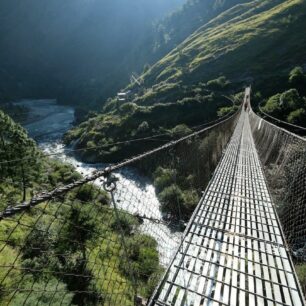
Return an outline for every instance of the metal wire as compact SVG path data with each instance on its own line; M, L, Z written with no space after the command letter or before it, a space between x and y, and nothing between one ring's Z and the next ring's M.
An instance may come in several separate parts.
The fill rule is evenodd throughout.
M202 190L209 181L212 172L218 162L235 126L239 112L222 121L165 145L117 164L92 173L85 177L49 191L38 192L30 200L23 203L15 203L7 200L6 196L0 198L0 203L3 209L0 215L0 284L1 288L0 303L6 305L144 305L160 279L161 275L172 259L175 251L179 246L186 223L196 205ZM42 182L51 189L52 182L47 179ZM9 187L11 180L9 175L3 178ZM193 152L197 157L189 159ZM18 193L18 184L14 188Z

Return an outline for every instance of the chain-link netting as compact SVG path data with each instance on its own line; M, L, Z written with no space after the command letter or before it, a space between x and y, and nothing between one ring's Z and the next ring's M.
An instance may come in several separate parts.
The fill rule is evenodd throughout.
M0 223L0 305L144 305L156 286L179 246L184 229L206 186L230 138L236 124L239 112L224 121L204 130L192 134L145 154L106 168L101 165L88 168L87 177L80 178L71 174L72 168L68 168L61 174L70 184L57 186L58 179L55 174L50 172L42 185L30 187L35 191L32 200L16 204L6 196L0 197L1 210ZM56 189L46 192L36 192L54 184ZM23 190L17 198L22 200Z
M253 135L260 158L264 168L270 191L273 197L282 225L286 239L292 252L292 256L296 263L306 264L306 139L291 133L272 124L260 118L254 112L250 112L250 119ZM303 291L306 293L305 282Z

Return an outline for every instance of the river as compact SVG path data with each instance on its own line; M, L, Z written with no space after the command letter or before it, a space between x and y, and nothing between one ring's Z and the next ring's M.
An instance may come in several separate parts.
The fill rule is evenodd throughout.
M57 154L51 156L71 165L82 175L90 175L93 171L98 170L106 166L105 164L92 164L84 163L78 160L71 154L66 154L64 145L61 140L64 133L71 127L74 120L74 109L68 106L58 105L55 100L23 100L16 103L25 106L29 109L30 113L29 123L25 124L24 127L28 132L29 136L35 139L42 150L48 154ZM130 168L125 168L115 173L118 179L117 188L114 195L117 204L119 208L133 214L137 214L158 220L162 220L162 214L160 211L160 204L156 195L154 187L149 179L139 174L136 169ZM140 227L141 231L155 238L158 244L158 249L160 256L160 263L164 266L168 265L181 239L181 233L174 230L165 225L145 219L143 223ZM98 180L94 183L102 188L100 180Z

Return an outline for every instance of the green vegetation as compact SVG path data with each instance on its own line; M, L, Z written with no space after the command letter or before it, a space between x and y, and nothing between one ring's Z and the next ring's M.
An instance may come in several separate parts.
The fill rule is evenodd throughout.
M298 264L294 266L296 267L295 268L297 273L301 286L305 296L306 294L306 264Z
M159 256L156 242L150 237L142 234L139 229L140 222L136 218L121 211L118 220L110 203L109 195L93 185L86 184L80 187L65 196L40 205L23 214L18 214L10 218L1 220L0 225L1 246L0 259L2 268L0 272L1 286L0 304L6 304L10 299L12 305L19 305L25 301L28 306L38 303L40 305L100 305L107 304L116 305L116 293L121 295L125 305L133 305L132 284L136 282L142 296L148 297L154 288L163 269L159 266ZM8 204L13 205L31 197L42 190L51 190L55 187L71 183L81 177L70 166L45 158L23 129L0 110L0 123L1 161L16 159L24 159L12 164L1 164L0 179L0 211L4 210ZM123 251L121 234L128 244L128 255ZM14 293L16 287L22 289Z
M228 10L223 11L212 20L203 18L201 27L157 63L146 70L141 77L144 85L131 84L127 87L132 93L127 103L121 103L115 99L109 99L101 113L89 119L67 133L65 139L67 143L76 143L76 148L89 149L80 153L82 160L91 161L114 162L155 147L159 142L141 142L141 149L138 143L120 143L131 139L146 137L156 134L170 134L161 140L175 138L171 131L178 125L183 124L190 127L221 117L235 110L241 102L241 96L238 105L227 98L240 91L245 85L254 80L256 90L261 92L261 100L276 95L275 90L285 83L284 92L295 87L302 98L304 77L299 67L292 71L288 80L288 73L296 63L302 63L306 57L306 51L302 46L306 45L305 35L301 35L300 29L305 28L306 12L306 0L265 0L263 1L236 1L230 1ZM296 103L288 102L288 107L282 118L296 124L303 124L305 114L303 98ZM205 5L203 1L192 2L179 15L196 10L198 6ZM274 107L278 96L269 102ZM286 100L292 93L288 93L281 96ZM209 4L215 7L213 1ZM270 50L277 50L276 54Z
M164 89L163 96L158 89L153 88L151 92L147 94L151 98L136 96L133 102L128 102L121 105L120 106L110 101L103 113L82 123L68 132L65 136L66 143L74 142L77 149L87 149L79 152L83 160L91 161L112 162L121 160L157 146L165 141L179 138L193 132L189 127L200 125L215 118L220 107L229 107L227 111L231 112L236 109L232 107L233 103L225 96L232 94L234 90L228 80L224 76L215 81L219 84L214 86L199 82L197 85L183 86L182 91L173 92L171 86L169 94L166 93L168 89ZM165 135L156 139L161 141L142 141L140 147L138 142L128 142L128 140L148 137L161 134ZM218 87L217 91L210 90L208 86ZM156 98L155 91L161 96L154 102Z
M246 80L250 77L255 78L264 75L265 79L270 75L288 68L293 63L301 62L305 57L305 49L300 46L305 46L305 38L298 29L305 28L305 0L290 0L286 1L276 0L266 0L261 2L253 1L233 7L200 28L181 44L153 66L143 75L144 82L147 87L154 83L156 87L163 82L188 84L188 82L207 81L215 78L221 72L229 78ZM285 48L277 48L285 42ZM176 68L180 68L181 74L177 74ZM277 55L270 50L278 49ZM274 71L268 68L273 67Z
M303 71L302 67L296 67L290 72L287 86L291 88L281 93L278 93L272 96L265 101L262 110L266 113L281 120L286 121L290 123L306 127L306 98L301 95L305 94L306 82L306 76Z
M8 103L0 103L0 110L1 110L8 115L16 122L21 123L25 123L29 118L29 110L27 107L19 105L16 105L10 102L6 102Z

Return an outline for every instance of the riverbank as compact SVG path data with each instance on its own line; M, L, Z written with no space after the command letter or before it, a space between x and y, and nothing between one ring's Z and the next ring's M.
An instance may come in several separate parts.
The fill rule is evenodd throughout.
M163 221L163 215L160 210L160 204L154 187L150 179L139 173L136 169L130 168L125 168L115 174L118 180L117 188L114 194L118 208L134 215L141 215L147 217L140 226L142 232L151 236L157 241L160 258L160 262L163 266L167 266L180 241L181 234L178 230L157 222L150 221L149 218L159 221ZM57 105L55 100L25 100L18 103L27 106L33 115L39 114L36 120L24 125L30 136L36 140L40 148L46 153L61 161L74 167L75 170L84 176L90 175L95 171L106 167L106 164L101 164L85 163L77 159L66 147L61 140L65 132L71 127L74 120L74 112L73 108L61 105ZM102 181L96 180L95 185L102 188Z

